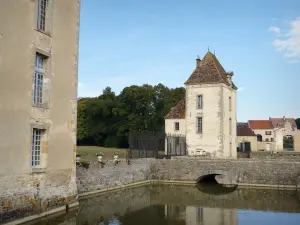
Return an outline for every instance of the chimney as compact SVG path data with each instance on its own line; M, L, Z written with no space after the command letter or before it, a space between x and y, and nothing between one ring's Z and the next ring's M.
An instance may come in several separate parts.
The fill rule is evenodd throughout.
M285 121L285 116L283 116L283 121Z
M200 67L200 64L201 60L198 54L196 61L196 67Z
M232 77L234 74L231 70L230 72L226 72L227 79L230 84L232 83Z

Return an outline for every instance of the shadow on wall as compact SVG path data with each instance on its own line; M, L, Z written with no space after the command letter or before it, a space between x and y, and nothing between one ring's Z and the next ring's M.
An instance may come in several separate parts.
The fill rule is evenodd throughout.
M210 174L202 176L197 179L197 183L200 184L206 183L209 184L218 184L217 180L215 179L216 175L220 175L218 174Z
M229 193L233 192L237 189L238 185L227 185L219 184L217 180L216 181L216 176L221 175L219 174L208 174L210 175L205 175L198 178L197 181L197 187L201 192L206 193L212 195L225 195Z

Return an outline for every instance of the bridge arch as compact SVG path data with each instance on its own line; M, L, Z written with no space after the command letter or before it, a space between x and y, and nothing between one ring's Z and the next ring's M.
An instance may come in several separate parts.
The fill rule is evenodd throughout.
M218 170L206 170L208 171L203 171L199 174L198 175L196 181L198 183L208 182L212 182L215 180L218 184L229 185L236 185L237 183L237 175L234 173L230 171Z

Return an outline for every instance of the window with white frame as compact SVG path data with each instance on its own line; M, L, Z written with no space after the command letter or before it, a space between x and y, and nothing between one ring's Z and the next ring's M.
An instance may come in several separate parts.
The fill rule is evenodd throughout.
M41 167L41 162L42 144L42 140L43 130L41 129L35 129L34 127L32 135L32 147L31 152L32 150L31 157L31 164L32 168L37 168Z
M198 95L197 98L197 109L202 109L203 105L203 96L202 95Z
M48 3L48 0L37 0L37 29L42 31L46 31L46 15Z
M180 126L179 128L179 122L175 122L175 130L178 131L179 131Z
M36 54L35 65L34 84L33 96L33 100L35 104L42 104L43 102L43 88L44 76L45 70L44 72L45 57L39 54Z
M202 117L197 117L197 133L202 133L203 131L203 126L202 128L203 124L203 120Z

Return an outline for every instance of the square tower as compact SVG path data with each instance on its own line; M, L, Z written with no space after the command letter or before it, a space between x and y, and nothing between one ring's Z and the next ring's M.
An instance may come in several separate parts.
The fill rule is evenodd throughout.
M185 104L186 102L185 113L185 126L187 150L189 155L193 155L200 151L204 151L213 157L220 158L237 158L236 141L236 92L237 88L232 81L233 72L226 72L215 55L208 51L201 61L199 57L196 61L196 68L185 83L186 89Z

